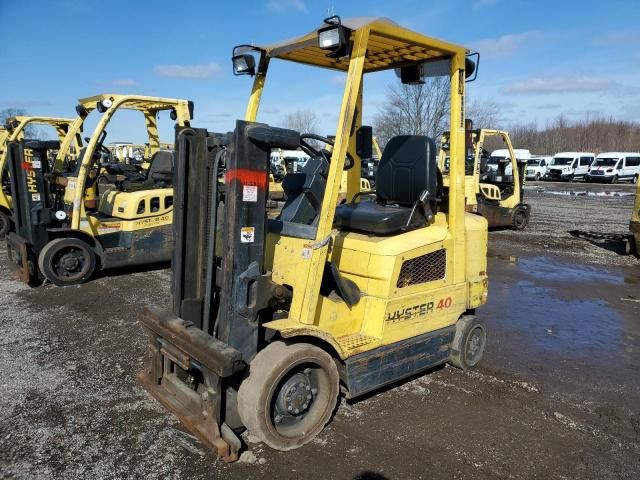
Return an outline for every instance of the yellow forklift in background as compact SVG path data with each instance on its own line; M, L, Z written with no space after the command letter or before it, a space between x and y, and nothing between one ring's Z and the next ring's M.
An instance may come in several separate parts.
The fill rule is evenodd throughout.
M526 162L520 162L516 157L507 131L487 129L473 129L471 120L466 120L466 129L465 196L467 211L479 214L487 218L489 227L510 227L515 230L523 230L529 223L531 210L530 205L523 202L523 188L525 177ZM490 154L483 148L490 137L500 139L509 153L509 157L500 160L495 171L485 167ZM450 182L448 172L449 150L449 132L445 132L441 140L441 146L439 156L439 167L443 175L444 186L448 186Z
M15 231L8 234L7 241L10 264L20 279L35 285L44 279L61 286L81 283L90 278L96 268L106 269L128 265L151 264L170 260L173 248L172 216L173 206L173 152L160 149L157 121L159 113L164 112L180 127L189 126L193 112L193 104L187 100L133 95L103 94L81 100L76 108L78 114L61 145L56 142L29 141L9 142L8 150ZM118 110L139 111L146 125L151 156L149 169L140 172L114 159L112 153L104 144L108 124ZM76 157L69 157L69 147L72 139L80 136L86 119L93 111L100 115L96 127ZM97 180L103 171L117 177L115 186L103 187ZM52 149L59 149L52 167L45 160Z
M12 201L10 190L10 179L7 164L7 143L17 141L24 138L24 132L27 127L33 125L45 125L53 127L60 142L62 142L74 120L66 118L35 116L18 116L7 118L5 128L0 130L0 175L1 179L0 192L0 239L5 237L12 227L11 215Z
M341 389L348 398L355 398L448 361L463 369L475 366L483 355L486 339L485 325L473 314L487 299L487 220L465 211L464 173L465 153L464 105L465 81L475 67L465 48L411 31L385 19L368 18L344 20L334 16L306 35L272 45L235 47L233 56L234 74L255 77L244 121L238 119L233 132L217 134L201 129L182 129L176 136L177 173L174 224L176 243L172 280L173 303L169 312L149 307L138 316L148 335L149 361L138 376L144 387L198 437L227 461L236 460L241 444L238 435L245 427L273 449L291 450L311 441L331 418ZM398 68L402 83L414 84L431 75L444 75L450 82L450 188L439 183L435 140L424 136L402 135L390 139L381 155L374 193L360 194L360 159L371 157L371 129L362 128L363 77ZM268 71L278 68L277 61L295 62L313 68L325 68L347 72L334 140L311 132L299 132L256 122ZM270 151L276 148L293 149L301 147L310 157L301 171L287 174L283 183L287 201L276 218L266 218ZM337 205L342 175L347 170L348 203ZM224 208L219 208L221 194L217 179L224 158ZM323 144L334 145L330 153Z
M637 182L636 189L635 203L630 223L630 230L633 236L633 241L635 249L635 254L640 258L640 182Z

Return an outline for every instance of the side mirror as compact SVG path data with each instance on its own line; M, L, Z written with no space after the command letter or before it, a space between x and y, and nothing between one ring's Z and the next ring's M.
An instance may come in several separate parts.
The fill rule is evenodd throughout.
M233 72L235 76L242 75L247 75L254 76L256 71L256 65L254 56L248 53L237 55L232 57L233 68Z
M356 152L358 156L362 159L369 159L373 157L373 130L371 126L361 126L358 130L356 134Z

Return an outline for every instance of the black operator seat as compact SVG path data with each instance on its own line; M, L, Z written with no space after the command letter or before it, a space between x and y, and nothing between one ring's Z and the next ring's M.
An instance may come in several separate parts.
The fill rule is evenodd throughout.
M381 158L375 180L376 189L375 198L340 205L336 210L335 225L342 229L359 231L379 235L385 235L418 228L429 224L420 197L429 191L429 198L436 199L438 184L438 175L436 159L436 148L434 140L426 136L410 135L400 135L392 138L387 144Z
M152 188L165 188L173 185L174 156L172 151L164 150L159 150L152 155L149 161L150 165L146 173L142 173L138 178L132 178L125 180L122 184L123 191L135 191Z
M172 151L164 150L159 150L153 154L150 160L150 164L147 176L147 182L156 186L169 186L173 184L174 160L174 156Z

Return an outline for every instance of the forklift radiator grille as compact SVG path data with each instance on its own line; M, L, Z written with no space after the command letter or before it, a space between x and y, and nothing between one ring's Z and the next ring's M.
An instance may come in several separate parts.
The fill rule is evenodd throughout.
M446 274L446 249L441 249L418 257L404 261L396 284L396 288L401 288L424 283L432 281L444 279Z

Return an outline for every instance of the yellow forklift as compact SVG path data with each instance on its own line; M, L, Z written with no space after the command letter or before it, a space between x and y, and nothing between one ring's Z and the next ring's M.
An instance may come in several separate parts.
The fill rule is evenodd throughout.
M245 427L272 448L288 451L312 440L331 418L341 389L351 399L448 362L465 369L475 366L482 357L486 341L486 328L473 312L487 300L487 220L465 211L464 178L464 82L475 67L465 48L411 31L383 18L343 20L334 16L306 35L272 45L235 47L233 57L234 74L255 77L244 121L238 119L233 132L219 134L200 129L183 129L176 134L176 209L174 213L175 249L172 281L173 303L169 311L148 307L138 316L148 336L149 361L138 376L143 386L190 430L228 462L236 459L241 445L238 435ZM435 140L424 136L403 135L392 138L383 151L376 179L376 193L360 194L360 158L371 158L372 130L361 127L363 80L365 76L398 68L403 83L418 84L428 75L444 74L450 82L450 188L444 188L439 181ZM334 140L316 134L278 128L256 121L268 73L278 66L276 60L347 72ZM288 173L283 182L287 201L276 218L266 217L270 151L275 148L294 149L300 147L311 156L300 172ZM348 170L348 203L337 205L343 170ZM224 209L220 205L221 192L216 180L224 158ZM317 145L334 145L331 152Z
M630 230L633 237L633 241L635 249L635 254L640 258L640 182L638 182L636 186L636 190L635 203L630 223Z
M5 128L0 129L0 174L1 178L0 197L0 239L5 237L12 227L11 215L12 201L10 190L10 180L7 162L7 153L6 144L9 142L14 142L24 138L24 132L27 127L31 125L44 125L53 127L60 142L62 142L74 120L65 118L34 116L18 116L7 118Z
M509 227L516 230L523 230L529 223L531 210L530 205L523 202L523 188L525 177L526 162L517 161L508 132L499 130L485 129L473 129L471 120L466 120L465 198L467 211L479 214L487 218L489 227ZM509 156L499 160L496 170L488 168L486 162L490 155L484 148L488 139L499 139L509 153ZM446 131L442 137L438 163L443 176L444 185L448 187L450 182L448 170L450 134Z
M7 243L10 263L20 280L36 285L45 279L59 286L78 284L90 278L96 268L105 269L129 265L151 264L170 260L173 248L172 218L173 204L173 151L161 150L157 123L159 114L165 112L178 127L189 127L194 105L187 100L131 95L103 94L81 100L76 108L78 114L61 145L56 142L29 141L9 142L8 150L15 231L8 234ZM111 151L104 145L108 124L118 110L136 110L145 122L150 148L149 168L140 172L115 160ZM84 123L92 111L100 117L91 136L85 138L86 144L75 157L69 155L72 139L80 137ZM103 186L97 180L104 171L116 177L115 186ZM55 162L50 166L45 160L52 149L59 150Z

